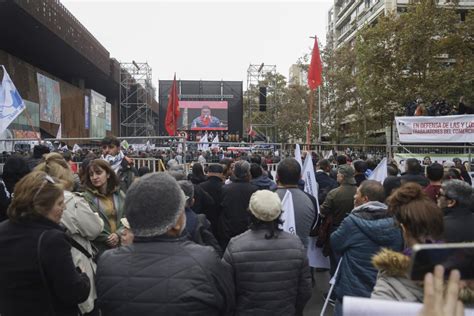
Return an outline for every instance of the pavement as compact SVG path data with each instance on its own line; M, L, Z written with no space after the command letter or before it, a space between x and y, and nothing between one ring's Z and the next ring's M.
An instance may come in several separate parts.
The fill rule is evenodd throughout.
M328 271L320 272L314 272L315 280L315 286L313 287L313 291L312 296L305 307L304 312L304 316L319 316L323 307L324 303L323 294L328 292L329 288L329 283L330 277ZM332 316L334 308L329 304L324 315L325 316Z

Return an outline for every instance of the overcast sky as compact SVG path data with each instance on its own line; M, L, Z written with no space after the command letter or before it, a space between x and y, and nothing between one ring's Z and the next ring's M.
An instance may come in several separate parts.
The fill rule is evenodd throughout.
M153 69L153 84L157 85L157 80L170 80L176 71L177 79L188 80L243 80L245 85L248 65L263 63L277 66L277 71L287 77L289 68L297 59L310 51L314 41L308 37L316 34L321 42L326 43L327 13L332 3L332 0L295 1L209 1L120 1L60 0L72 13L102 44L109 52L111 56L122 62L148 62Z

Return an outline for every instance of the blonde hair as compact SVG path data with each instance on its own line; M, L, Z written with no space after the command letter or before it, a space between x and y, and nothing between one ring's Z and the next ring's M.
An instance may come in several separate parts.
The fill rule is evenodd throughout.
M50 183L47 179L48 174L42 171L33 171L24 177L16 184L12 201L7 211L7 215L11 221L18 222L27 219L39 218L39 216L45 216L52 208L57 199L63 195L63 186L58 183Z
M50 153L43 156L42 162L33 169L36 171L42 171L47 173L52 177L57 178L62 185L64 190L72 191L74 185L74 181L73 174L68 163L66 161L61 154L57 153Z

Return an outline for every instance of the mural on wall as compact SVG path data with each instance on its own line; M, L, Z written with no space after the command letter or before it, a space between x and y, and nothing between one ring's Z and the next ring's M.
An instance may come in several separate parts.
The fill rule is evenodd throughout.
M57 124L61 124L61 105L60 86L58 82L47 77L37 72L38 91L39 95L40 113L40 120L43 121L52 123Z

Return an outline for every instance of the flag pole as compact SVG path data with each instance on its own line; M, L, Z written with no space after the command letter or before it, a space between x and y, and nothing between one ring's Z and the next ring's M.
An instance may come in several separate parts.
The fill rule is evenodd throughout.
M310 93L309 97L308 116L308 123L306 137L306 144L311 144L311 140L313 115L313 111L314 95L311 89L309 92Z
M321 88L319 85L318 90L318 141L320 145L322 140L321 122Z

